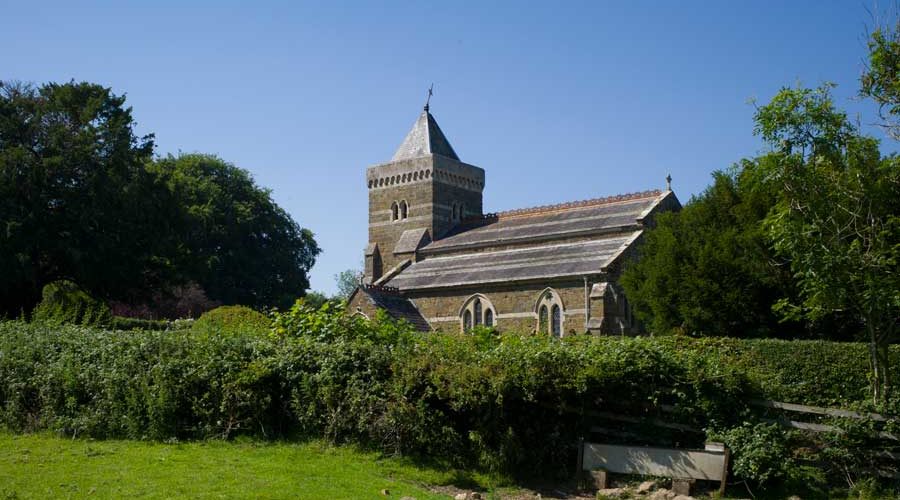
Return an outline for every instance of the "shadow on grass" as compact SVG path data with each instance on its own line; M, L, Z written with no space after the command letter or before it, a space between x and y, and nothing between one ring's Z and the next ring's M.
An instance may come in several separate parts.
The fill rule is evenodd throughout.
M390 460L399 465L410 467L423 471L428 471L434 476L428 481L437 486L451 486L457 488L484 492L499 486L504 486L514 484L510 478L487 471L479 470L474 467L468 468L443 460L425 456L406 455L402 456L394 456L382 453L378 450L374 450L383 459Z

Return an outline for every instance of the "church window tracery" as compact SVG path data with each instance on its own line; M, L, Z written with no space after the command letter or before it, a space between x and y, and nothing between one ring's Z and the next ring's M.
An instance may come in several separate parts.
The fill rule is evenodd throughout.
M537 332L547 334L557 337L562 337L564 318L564 306L558 293L551 288L546 288L539 296L536 302L535 307L537 315Z
M470 331L472 327L481 325L493 327L495 322L495 309L491 302L484 296L480 294L475 294L467 299L460 310L461 326L464 332Z

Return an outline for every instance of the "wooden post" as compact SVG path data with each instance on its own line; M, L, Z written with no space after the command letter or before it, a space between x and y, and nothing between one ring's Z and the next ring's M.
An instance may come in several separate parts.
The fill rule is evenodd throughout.
M576 464L576 479L582 478L583 474L583 468L584 446L584 438L579 436L578 444Z
M671 490L677 495L690 496L694 480L689 478L673 478L672 483Z
M590 471L590 475L594 484L594 487L601 490L608 488L609 484L608 471L600 469Z
M727 483L728 471L730 459L730 450L726 447L724 451L724 460L721 483L720 481L719 494L722 496L724 496Z

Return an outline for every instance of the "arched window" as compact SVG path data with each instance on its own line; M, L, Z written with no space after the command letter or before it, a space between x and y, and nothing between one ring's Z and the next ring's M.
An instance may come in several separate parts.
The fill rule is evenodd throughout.
M400 202L400 219L406 219L408 215L408 206L406 201L405 200Z
M535 311L537 318L537 332L544 334L549 334L559 338L563 335L565 318L565 309L559 294L551 288L547 288L541 292L535 304Z
M551 332L553 336L557 337L561 337L561 319L560 308L558 305L554 304L551 311Z
M490 301L484 295L476 294L469 297L464 303L459 312L462 330L467 333L472 327L482 325L494 328L495 324L496 310Z
M398 220L398 214L399 208L397 203L393 202L391 206L391 212L392 216L391 220L394 221Z

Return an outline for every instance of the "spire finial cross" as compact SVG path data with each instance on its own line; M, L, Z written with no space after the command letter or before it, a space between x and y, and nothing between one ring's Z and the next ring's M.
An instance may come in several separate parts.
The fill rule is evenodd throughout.
M671 184L672 178L670 174L667 174L666 179L666 189L667 191L671 191Z
M425 111L428 112L430 108L430 100L433 95L433 83L432 83L427 92L427 97L426 102L424 108Z

